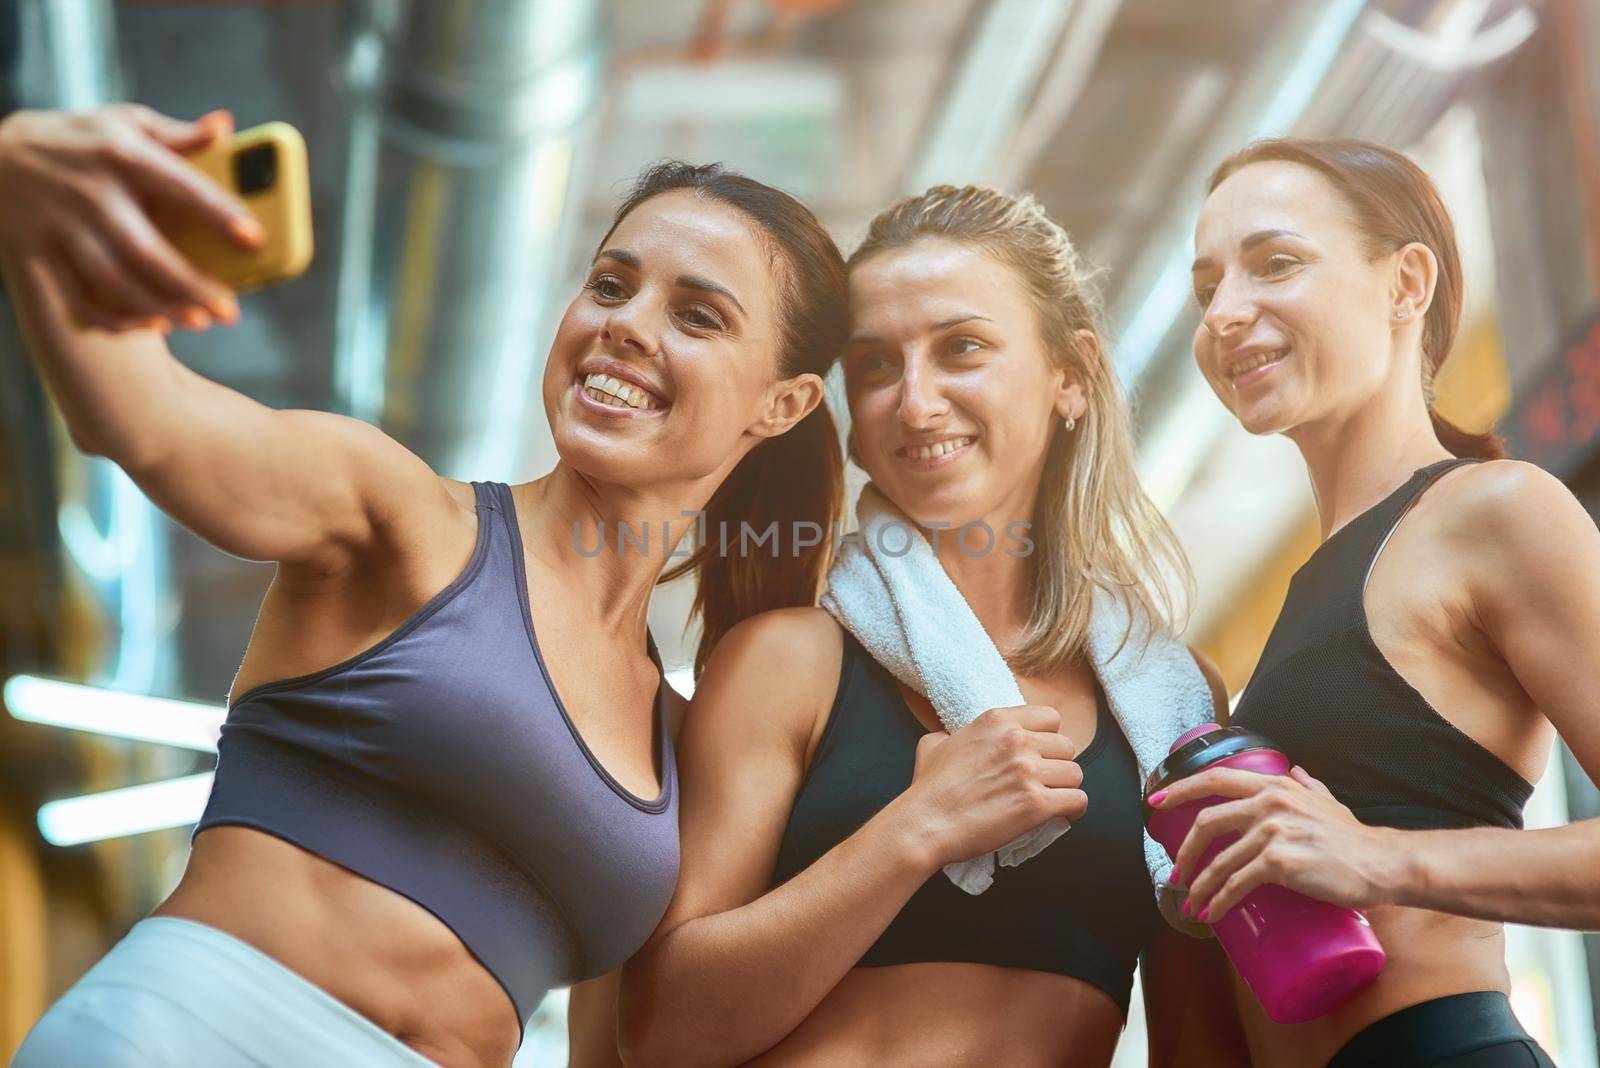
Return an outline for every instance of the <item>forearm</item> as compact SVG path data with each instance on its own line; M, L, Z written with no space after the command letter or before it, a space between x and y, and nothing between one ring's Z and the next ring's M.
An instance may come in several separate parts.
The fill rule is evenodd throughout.
M938 865L901 811L898 798L850 837L787 882L739 909L689 920L653 942L624 969L621 1010L624 1056L630 1063L650 1065L742 1063L774 1045L801 1023L859 960Z
M9 255L0 258L0 265L27 348L77 447L89 453L109 457L135 469L147 463L162 451L164 429L182 425L172 408L183 403L185 381L192 378L172 355L160 333L153 330L134 330L118 334L73 327L60 299L41 272L21 258Z
M1390 853L1396 860L1390 878L1392 903L1488 920L1584 930L1600 930L1600 889L1594 877L1600 870L1600 820L1589 820L1557 828L1530 830L1487 828L1429 831L1395 831Z
M249 559L336 566L352 549L371 542L380 493L416 508L438 481L424 463L367 424L330 413L275 410L187 368L172 355L160 334L149 329L117 333L75 329L48 281L18 257L0 256L30 353L78 448L119 464L150 499L180 523L224 551Z

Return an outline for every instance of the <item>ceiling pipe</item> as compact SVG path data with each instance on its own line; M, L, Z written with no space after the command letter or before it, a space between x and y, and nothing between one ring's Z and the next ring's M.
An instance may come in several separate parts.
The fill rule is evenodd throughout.
M601 5L595 0L368 0L352 41L348 70L353 108L335 368L336 389L346 409L383 427L448 477L516 479L553 460L553 452L534 457L531 443L547 437L534 397L567 259L570 190L581 179L605 57Z
M1000 189L1013 189L1021 187L1048 145L1060 134L1094 72L1108 36L1122 4L1122 0L1081 0L1071 12L1057 52L1046 66L1031 106L1019 121L1009 146L992 165L989 180Z
M904 191L914 195L937 183L961 184L991 182L992 175L1032 103L1055 55L1074 6L1074 0L991 0L976 21L969 45L955 62L945 98L933 115L924 142L906 175Z
M124 80L116 49L114 5L111 0L12 0L11 18L15 20L18 44L12 82L14 93L21 106L85 109L122 98Z

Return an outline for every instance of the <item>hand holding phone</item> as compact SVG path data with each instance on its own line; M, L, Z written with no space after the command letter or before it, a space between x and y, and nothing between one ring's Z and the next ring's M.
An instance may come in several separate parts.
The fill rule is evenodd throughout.
M117 104L82 112L19 110L0 122L0 255L10 267L26 265L63 307L65 326L117 332L140 328L170 331L175 324L196 330L238 319L234 285L247 289L298 273L310 256L309 204L304 179L304 150L292 132L268 133L275 147L271 155L243 156L236 176L233 162L252 142L234 134L232 116L219 110L192 122L177 120L136 104ZM242 198L230 192L239 176L252 191Z
M187 162L245 205L265 232L266 240L258 249L243 248L203 220L165 210L156 218L157 224L192 265L241 293L298 277L310 263L313 249L306 147L297 129L284 122L270 122L218 140L186 158Z

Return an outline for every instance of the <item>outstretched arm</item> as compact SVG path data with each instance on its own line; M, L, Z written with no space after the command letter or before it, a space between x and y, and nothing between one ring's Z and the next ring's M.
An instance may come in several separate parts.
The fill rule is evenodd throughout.
M159 202L198 216L247 245L259 230L248 212L186 164L180 156L232 131L230 119L184 124L135 106L118 105L89 113L19 112L0 123L0 265L18 314L28 349L78 448L121 465L151 499L180 522L227 552L247 558L303 564L318 572L333 572L364 550L403 507L448 502L447 489L418 458L368 424L329 413L273 410L189 370L173 357L163 337L174 320L198 329L238 315L231 293L190 266L151 223L144 205Z

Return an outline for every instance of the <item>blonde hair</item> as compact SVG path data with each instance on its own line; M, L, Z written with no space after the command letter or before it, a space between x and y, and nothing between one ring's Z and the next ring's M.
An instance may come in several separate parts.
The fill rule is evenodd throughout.
M866 237L847 262L852 269L877 253L932 239L972 245L1015 272L1035 302L1044 345L1086 393L1087 407L1072 433L1058 425L1051 439L1033 515L1032 602L1027 627L1006 658L1019 673L1041 674L1086 657L1094 587L1123 600L1131 620L1143 616L1154 630L1181 631L1194 585L1182 546L1139 482L1135 468L1131 417L1120 381L1103 354L1080 343L1076 333L1086 330L1103 339L1099 302L1090 273L1067 234L1031 195L1009 196L985 187L940 185L890 206L873 218Z

